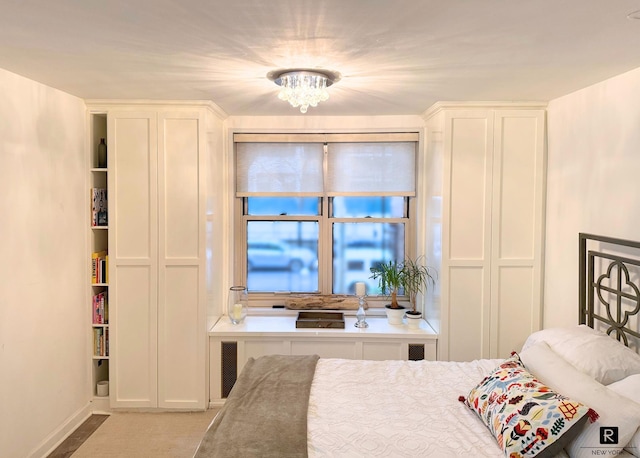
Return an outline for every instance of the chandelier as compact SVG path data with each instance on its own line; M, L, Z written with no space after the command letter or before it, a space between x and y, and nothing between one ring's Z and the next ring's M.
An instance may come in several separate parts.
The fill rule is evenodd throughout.
M316 107L319 102L326 101L329 97L327 88L339 80L339 74L325 70L297 69L288 69L269 73L267 77L281 87L278 98L290 103L292 107L299 107L301 113L306 113L309 106Z

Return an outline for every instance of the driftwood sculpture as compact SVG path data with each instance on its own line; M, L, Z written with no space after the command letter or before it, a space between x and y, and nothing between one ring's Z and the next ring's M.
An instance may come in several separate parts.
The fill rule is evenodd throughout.
M359 304L356 296L342 295L338 296L334 295L296 295L286 298L284 304L287 309L298 310L319 310L328 309L357 310Z

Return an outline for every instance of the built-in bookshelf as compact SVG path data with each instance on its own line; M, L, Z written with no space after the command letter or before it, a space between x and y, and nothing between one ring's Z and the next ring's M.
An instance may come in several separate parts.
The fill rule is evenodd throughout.
M100 383L102 392L98 393L98 383L109 381L109 251L108 198L108 173L106 148L107 130L107 113L90 113L90 128L91 132L89 149L90 167L90 187L89 191L90 213L90 257L89 262L91 294L87 307L91 307L91 347L93 396L95 401L104 400L103 408L109 408L108 395L104 393L104 383Z

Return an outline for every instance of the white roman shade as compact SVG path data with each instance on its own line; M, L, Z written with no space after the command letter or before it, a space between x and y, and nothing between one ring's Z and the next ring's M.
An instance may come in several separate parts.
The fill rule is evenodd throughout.
M256 196L371 196L415 196L415 170L418 133L377 133L373 134L236 134L234 138L236 151L236 193L237 197Z
M240 197L251 196L276 196L280 195L313 196L321 196L323 192L323 144L319 143L236 143L236 195Z
M327 154L326 194L330 196L344 195L357 196L377 195L392 196L415 196L415 160L416 142L379 142L377 143L332 143L328 149Z

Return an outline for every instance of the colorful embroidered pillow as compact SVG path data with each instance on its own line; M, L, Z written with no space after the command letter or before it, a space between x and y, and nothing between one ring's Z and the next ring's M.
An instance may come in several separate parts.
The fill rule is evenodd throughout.
M555 392L534 378L524 367L518 355L514 353L476 386L467 397L461 396L461 400L477 414L494 436L507 457L513 458L538 456L545 457L556 455L575 434L579 433L588 418L594 421L598 415L586 406Z

